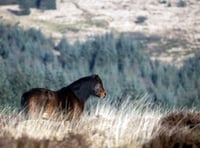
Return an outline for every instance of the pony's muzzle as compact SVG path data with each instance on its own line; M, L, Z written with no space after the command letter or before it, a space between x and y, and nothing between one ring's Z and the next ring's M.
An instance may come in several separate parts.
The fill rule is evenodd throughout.
M101 98L105 98L106 94L106 92L104 91L102 92L101 92L100 96Z

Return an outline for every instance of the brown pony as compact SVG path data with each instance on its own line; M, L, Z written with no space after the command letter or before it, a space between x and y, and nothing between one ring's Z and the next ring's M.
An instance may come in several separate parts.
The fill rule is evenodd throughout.
M23 112L30 118L37 117L40 115L39 114L44 118L50 119L53 115L60 115L61 113L69 119L71 119L75 117L77 117L83 112L84 108L84 103L86 102L90 95L96 96L101 98L106 96L106 92L103 86L103 85L102 81L98 75L92 75L90 76L84 77L74 82L68 86L61 89L57 91L53 91L48 89L42 88L34 88L26 92L22 95L21 101L21 105Z

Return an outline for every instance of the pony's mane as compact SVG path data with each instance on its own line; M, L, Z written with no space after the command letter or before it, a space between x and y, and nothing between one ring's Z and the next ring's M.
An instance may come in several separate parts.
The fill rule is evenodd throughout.
M92 79L92 76L86 76L88 77L84 77L77 80L73 82L69 85L67 87L69 88L77 84L81 84L80 83L88 81Z

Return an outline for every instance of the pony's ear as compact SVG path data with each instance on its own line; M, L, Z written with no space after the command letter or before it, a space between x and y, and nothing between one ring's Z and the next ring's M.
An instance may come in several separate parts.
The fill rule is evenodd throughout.
M93 74L92 77L94 79L99 79L99 76L97 74Z

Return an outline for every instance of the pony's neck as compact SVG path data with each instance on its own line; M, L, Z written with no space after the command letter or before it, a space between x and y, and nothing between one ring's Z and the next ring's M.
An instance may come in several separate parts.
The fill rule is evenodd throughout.
M92 86L91 81L80 81L82 82L77 82L73 83L67 87L72 91L73 91L77 98L82 102L88 101L87 100L92 93Z

